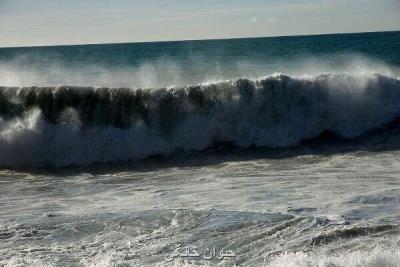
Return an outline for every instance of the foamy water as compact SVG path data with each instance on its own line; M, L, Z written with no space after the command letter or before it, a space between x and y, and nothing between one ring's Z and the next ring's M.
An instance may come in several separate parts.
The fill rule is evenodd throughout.
M397 175L399 170L398 153L389 151L365 152L346 152L348 145L330 147L309 147L287 152L248 151L177 158L166 160L155 160L121 166L99 166L87 169L71 169L30 173L4 170L1 174L1 253L2 263L11 266L27 265L49 266L62 265L107 266L131 265L136 266L190 266L192 259L195 265L216 266L233 266L234 262L242 266L396 266L398 262L400 184ZM213 247L234 251L237 256L232 259L207 261L201 258L192 258L187 264L182 257L170 262L165 259L179 245L195 245L202 250ZM373 151L379 147L369 147Z

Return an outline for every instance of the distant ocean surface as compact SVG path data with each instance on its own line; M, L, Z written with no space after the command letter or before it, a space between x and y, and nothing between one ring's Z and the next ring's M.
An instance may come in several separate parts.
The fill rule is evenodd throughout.
M0 266L235 266L398 266L400 256L400 32L350 34L242 39L40 47L0 48ZM231 251L227 257L205 256L214 246L219 251ZM185 246L196 247L200 255L185 256ZM180 255L174 254L180 244Z

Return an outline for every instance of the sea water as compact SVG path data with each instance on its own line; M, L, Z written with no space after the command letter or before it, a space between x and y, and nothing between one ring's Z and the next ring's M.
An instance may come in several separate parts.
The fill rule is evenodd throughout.
M14 48L0 48L0 265L11 266L379 266L397 266L400 261L400 160L400 127L400 32L377 33L150 43Z

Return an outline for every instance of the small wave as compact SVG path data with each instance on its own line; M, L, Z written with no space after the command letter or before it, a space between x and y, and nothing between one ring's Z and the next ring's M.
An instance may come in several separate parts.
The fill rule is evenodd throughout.
M273 267L278 267L283 266L287 267L326 266L339 266L358 267L365 266L363 267L383 266L392 267L397 266L400 261L400 250L396 248L386 248L377 247L368 252L367 250L361 251L346 252L339 255L333 255L318 253L296 252L285 252L273 258L266 266Z
M308 78L297 78L280 74L268 76L260 80L245 79L169 89L143 89L72 87L65 86L53 87L0 87L0 167L85 165L95 163L134 160L156 155L169 155L178 150L188 151L193 150L200 151L222 143L229 143L238 147L280 147L293 146L328 131L344 138L353 138L373 129L378 129L400 117L400 80L396 78L377 74L351 75L330 73Z
M353 238L366 235L394 231L398 231L399 226L395 225L381 225L377 226L358 226L340 229L334 230L334 231L322 234L313 238L311 242L311 246L316 246L329 243L334 241L343 239L348 238Z

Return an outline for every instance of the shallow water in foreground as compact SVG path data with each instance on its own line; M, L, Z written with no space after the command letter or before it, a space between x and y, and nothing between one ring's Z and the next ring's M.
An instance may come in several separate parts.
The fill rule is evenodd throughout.
M373 137L357 142L342 142L317 146L312 144L292 149L274 150L250 150L218 151L189 155L182 155L167 159L151 159L124 165L108 165L40 171L2 170L0 176L0 265L14 266L184 266L192 264L203 266L352 266L396 266L400 260L399 239L400 207L400 180L398 176L400 169L397 132L393 130L393 134L382 139ZM211 247L233 251L237 256L223 259L204 260L202 252ZM178 257L168 260L177 245L197 247L201 256L188 258Z

